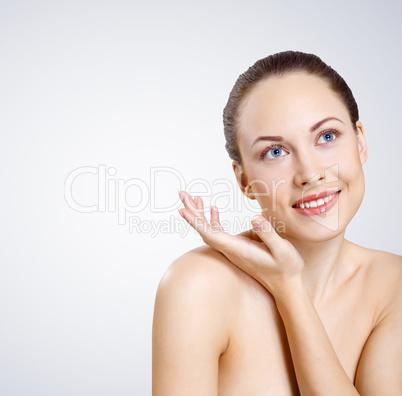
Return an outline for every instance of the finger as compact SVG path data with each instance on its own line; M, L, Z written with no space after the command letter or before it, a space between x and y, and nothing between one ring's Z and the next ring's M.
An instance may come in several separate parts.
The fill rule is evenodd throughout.
M220 223L219 216L219 212L217 207L215 206L211 206L211 226L213 230L223 230L223 229Z
M179 195L185 207L186 208L190 210L194 213L200 216L204 217L204 212L199 210L198 207L197 203L187 192L183 191L179 191Z
M269 249L274 257L281 253L284 241L276 232L274 228L270 222L261 215L256 215L251 219L253 229L259 237Z
M204 212L204 206L203 201L201 197L198 196L194 198L195 204L196 202L197 207L200 211Z
M204 216L199 216L191 211L191 209L183 208L179 210L181 215L200 235L203 239L205 243L218 250L224 253L232 244L234 236L226 233L223 229L213 229Z

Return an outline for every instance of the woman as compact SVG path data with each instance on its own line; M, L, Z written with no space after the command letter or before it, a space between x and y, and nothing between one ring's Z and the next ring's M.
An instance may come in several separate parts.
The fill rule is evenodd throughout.
M239 186L246 196L259 202L262 213L252 219L252 229L237 236L226 234L220 225L217 207L212 207L210 224L205 217L202 199L180 192L184 206L180 213L199 233L207 245L186 253L171 265L159 285L155 304L153 338L153 395L162 395L240 395L368 395L389 396L402 394L402 287L402 257L357 246L344 238L345 230L361 203L364 193L364 177L362 167L367 158L365 134L352 93L342 78L331 68L314 55L288 51L262 59L240 76L232 91L224 111L226 145ZM274 228L269 221L273 216L281 227Z

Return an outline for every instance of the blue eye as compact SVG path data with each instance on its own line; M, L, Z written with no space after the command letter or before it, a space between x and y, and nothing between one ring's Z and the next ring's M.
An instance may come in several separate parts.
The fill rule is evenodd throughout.
M282 147L278 146L274 147L272 147L266 150L265 151L263 154L264 157L268 159L273 159L286 155L287 153Z
M338 133L335 131L325 131L327 132L322 133L317 142L318 143L326 143L331 141L335 139L335 137L340 133Z

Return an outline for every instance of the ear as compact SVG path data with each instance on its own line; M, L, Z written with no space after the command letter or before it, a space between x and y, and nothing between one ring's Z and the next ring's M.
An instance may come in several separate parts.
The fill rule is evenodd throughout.
M232 167L234 171L236 178L238 184L243 194L250 199L254 200L255 198L250 184L249 183L247 176L241 164L234 160L232 163Z
M366 161L368 157L368 153L365 132L362 123L359 121L356 122L358 147L361 164L363 165Z

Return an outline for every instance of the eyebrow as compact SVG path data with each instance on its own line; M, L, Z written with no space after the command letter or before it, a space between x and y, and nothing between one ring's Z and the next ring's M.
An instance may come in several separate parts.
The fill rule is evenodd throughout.
M251 151L251 149L257 142L262 141L282 141L284 140L282 136L259 136L253 143L250 148ZM333 117L330 116L323 119L318 122L311 127L310 130L311 133L315 131L319 128L325 123L331 120L335 120L340 122L343 123L339 118Z
M320 121L315 124L310 128L310 132L314 132L316 130L321 126L328 121L332 120L336 120L342 123L344 122L335 117L328 117Z

